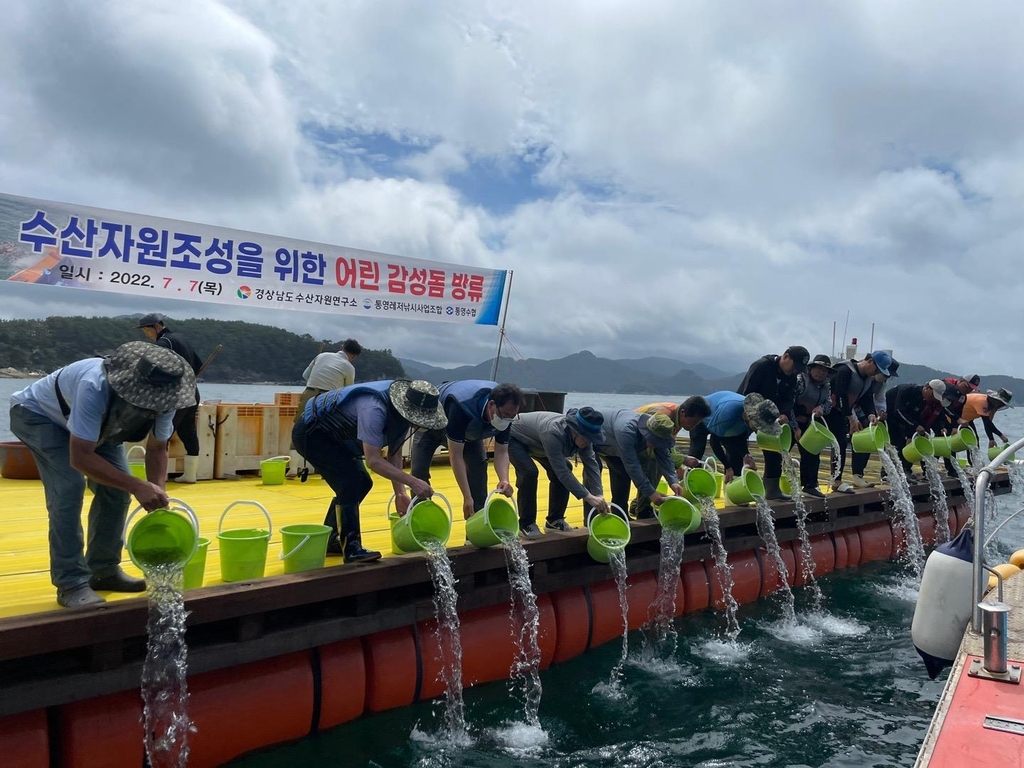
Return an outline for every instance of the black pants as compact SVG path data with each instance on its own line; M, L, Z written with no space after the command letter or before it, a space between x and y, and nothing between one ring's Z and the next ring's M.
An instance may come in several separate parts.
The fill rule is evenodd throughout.
M487 458L483 441L477 440L463 443L463 455L466 466L466 470L475 512L483 509L488 494L487 487ZM430 467L437 448L447 444L446 432L442 429L425 431L417 433L413 440L410 474L426 482L430 482Z
M173 420L174 430L183 444L187 455L197 457L199 453L199 443L197 431L197 420L198 404L176 411Z
M616 456L598 455L599 464L606 466L609 474L611 497L610 503L617 505L624 511L628 510L629 498L633 486L633 482L620 458ZM643 465L646 477L655 487L658 483L657 464L653 459ZM638 517L642 511L645 517L649 516L650 502L649 498L640 496L638 500ZM642 502L646 502L647 506L642 508L639 506Z
M906 444L908 439L915 434L915 430L897 420L892 420L888 424L890 439L893 446L895 446L899 454L900 461L905 472L912 472L912 464L904 458L902 449Z
M352 440L339 440L330 433L320 428L309 429L301 422L293 426L292 440L299 454L315 467L335 494L325 516L324 524L331 527L342 543L353 535L359 539L360 533L358 506L372 488L373 482L364 464L360 442ZM340 507L343 529L339 531L336 506Z
M749 453L748 434L739 435L728 437L719 437L710 433L702 423L690 431L690 448L688 455L702 460L709 437L712 451L719 462L726 468L732 469L734 475L741 475L743 468L743 458Z
M537 499L539 475L538 464L545 469L549 481L547 521L564 519L570 495L570 491L565 487L554 472L551 462L545 457L536 459L531 456L527 447L522 443L514 439L509 442L509 453L510 461L516 471L516 482L520 527L524 528L529 525L536 524L538 513Z

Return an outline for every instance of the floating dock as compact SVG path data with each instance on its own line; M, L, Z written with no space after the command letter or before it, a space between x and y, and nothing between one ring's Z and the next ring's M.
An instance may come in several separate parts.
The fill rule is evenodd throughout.
M275 525L320 522L333 494L318 477L303 483L291 478L279 486L263 486L257 477L168 487L199 513L202 534L211 540L204 588L187 591L190 713L197 729L191 740L190 767L216 766L251 750L299 738L355 718L441 695L433 635L433 591L424 554L390 556L375 564L341 565L341 558L329 558L325 569L283 576L278 535L272 535L266 578L233 584L220 583L215 533L220 512L232 501L251 498L269 508ZM140 596L119 596L94 609L58 610L47 572L45 507L39 482L0 480L5 509L0 533L0 739L4 766L138 768L144 759L139 686L146 647L147 602ZM525 542L538 599L542 667L569 659L621 635L622 619L610 570L587 556L585 529ZM462 545L465 525L457 519L448 551L457 580L465 686L507 678L514 654L508 606L510 595L503 552ZM893 524L885 487L807 500L809 530L817 575L901 555L904 545L902 533ZM782 581L756 532L754 507L719 507L738 603L748 603L779 590ZM661 527L654 520L635 522L626 555L629 578L629 625L632 630L644 625L656 589ZM703 528L688 535L677 587L676 615L724 607ZM364 544L387 552L390 548L386 514L390 483L378 481L363 507ZM771 505L791 586L801 585L793 547L798 535L792 502ZM911 488L924 542L934 541L935 517L926 484ZM945 479L950 530L959 531L969 516L959 482ZM448 466L434 465L432 485L458 507L458 491ZM1009 476L1000 471L991 484L995 494L1009 493ZM567 519L582 526L580 504L573 502ZM247 516L238 526L255 526L259 519Z

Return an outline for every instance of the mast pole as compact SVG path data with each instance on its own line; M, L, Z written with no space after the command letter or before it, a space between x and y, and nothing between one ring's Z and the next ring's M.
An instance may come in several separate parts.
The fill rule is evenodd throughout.
M874 350L874 345L873 338L874 340L875 323L873 322L871 326L871 333L869 346L869 350Z
M497 381L497 373L503 341L505 334L505 326L510 299L513 275L513 270L507 270L508 278L508 285L506 290L501 322L499 329L499 336L496 355L494 361L491 372L491 380Z

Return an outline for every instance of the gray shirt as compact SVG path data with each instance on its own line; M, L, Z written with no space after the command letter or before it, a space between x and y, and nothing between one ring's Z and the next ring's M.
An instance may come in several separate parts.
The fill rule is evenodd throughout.
M532 457L547 459L559 481L579 500L590 494L597 496L603 495L601 472L592 446L588 444L586 448L580 449L576 446L572 433L562 414L551 412L531 412L520 414L511 426L511 439L525 446ZM569 461L577 454L584 467L584 480L582 485L572 471Z
M644 497L649 497L657 490L646 475L644 467L645 459L640 458L647 452L647 442L639 429L640 418L648 418L648 414L639 414L627 408L614 411L603 410L605 442L594 446L595 452L600 455L618 457L638 490ZM677 484L679 480L668 449L655 449L654 456L660 473L670 485Z
M355 375L355 369L344 352L320 353L307 367L301 376L308 387L326 391L343 388L354 383Z

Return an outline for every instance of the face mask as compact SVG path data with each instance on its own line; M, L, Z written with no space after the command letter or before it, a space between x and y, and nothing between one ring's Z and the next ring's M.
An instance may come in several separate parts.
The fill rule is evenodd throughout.
M505 430L513 423L513 419L507 419L502 417L496 413L490 422L491 426L496 430L500 432Z

